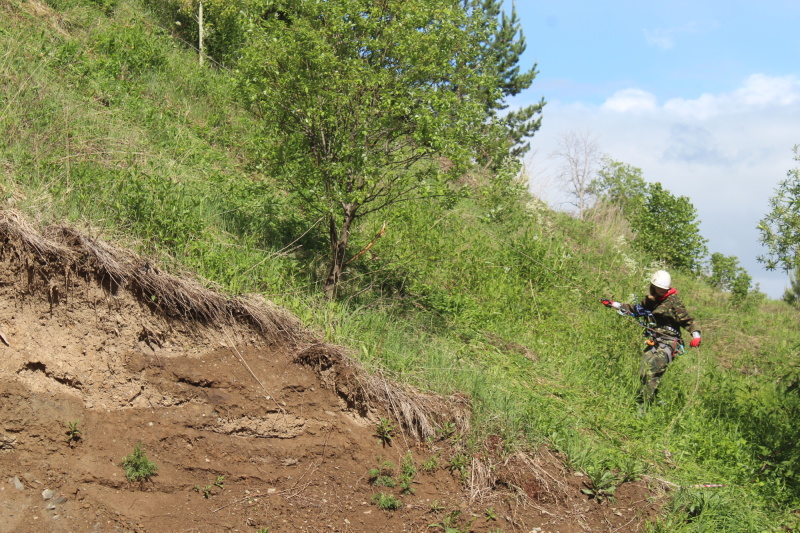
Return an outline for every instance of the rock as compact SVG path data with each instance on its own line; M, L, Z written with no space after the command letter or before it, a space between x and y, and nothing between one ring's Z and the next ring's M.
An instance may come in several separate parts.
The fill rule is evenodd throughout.
M25 489L25 488L24 484L20 481L18 477L15 476L12 481L16 489L21 491Z
M42 493L42 499L46 501L52 499L54 496L54 491L50 489L44 489Z

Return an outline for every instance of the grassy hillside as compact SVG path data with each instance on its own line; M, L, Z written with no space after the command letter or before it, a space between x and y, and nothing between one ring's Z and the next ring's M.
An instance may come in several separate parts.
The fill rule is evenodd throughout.
M598 492L643 475L676 486L665 515L652 531L772 531L799 527L794 511L800 504L798 346L797 310L754 293L740 306L696 276L674 271L674 283L703 330L703 346L678 357L664 378L659 403L639 418L636 406L641 327L599 305L600 296L630 301L642 296L654 264L627 246L627 224L614 212L597 212L582 222L541 206L516 179L467 176L459 195L402 205L366 221L353 236L353 253L367 246L386 223L386 233L348 266L339 300L331 302L320 297L327 247L323 225L260 173L254 137L259 124L236 102L232 72L198 64L196 56L138 2L0 0L0 179L4 208L16 208L42 223L64 219L87 225L94 234L117 238L176 270L190 270L228 292L257 292L290 309L333 342L345 345L369 368L430 391L468 394L474 409L471 433L459 436L466 452L478 458L487 435L500 435L508 450L549 446L563 453L571 468L584 471ZM725 485L714 489L688 488L708 483Z

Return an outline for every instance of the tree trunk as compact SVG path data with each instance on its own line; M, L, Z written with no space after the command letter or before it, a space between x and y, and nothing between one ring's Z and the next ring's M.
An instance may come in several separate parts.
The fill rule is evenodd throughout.
M199 64L203 66L204 56L204 31L203 8L203 2L199 1L198 18L199 40L198 47L199 45Z
M344 206L344 215L340 231L337 227L334 214L329 217L329 230L331 249L331 262L328 275L324 285L324 291L328 299L332 299L336 297L336 293L343 269L350 228L356 216L356 212L358 208L358 204L348 204Z

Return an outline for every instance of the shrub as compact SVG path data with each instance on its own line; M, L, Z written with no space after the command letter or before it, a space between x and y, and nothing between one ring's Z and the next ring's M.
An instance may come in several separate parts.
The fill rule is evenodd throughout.
M124 457L121 464L125 471L125 475L128 480L132 482L149 480L156 472L158 468L156 464L150 461L141 447L141 442L137 442L131 455Z
M393 495L389 494L383 493L376 494L372 496L371 501L373 503L381 510L397 510L402 506L402 502Z

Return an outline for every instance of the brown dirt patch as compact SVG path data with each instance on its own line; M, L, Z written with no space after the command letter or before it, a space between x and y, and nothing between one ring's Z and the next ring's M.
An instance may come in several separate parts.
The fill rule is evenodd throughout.
M642 483L626 483L617 490L618 502L597 504L581 493L583 479L564 470L559 460L546 452L499 456L499 442L487 441L486 454L472 458L469 473L462 478L444 467L455 451L443 441L423 444L411 435L432 435L431 411L465 428L468 399L445 399L397 387L376 376L367 376L338 348L315 342L288 314L252 300L233 300L208 292L191 282L171 277L135 257L61 227L38 234L13 214L0 214L0 325L11 346L0 346L0 532L129 532L310 531L371 532L444 531L430 524L451 525L470 531L541 532L558 533L639 531L657 509L649 500L654 494ZM367 471L388 459L398 467L409 452L418 466L436 455L440 468L414 475L413 494L401 494L400 489L374 487ZM138 443L158 468L157 475L143 483L128 483L120 463ZM384 447L374 435L379 418L390 417L407 429ZM404 503L398 511L381 511L370 500L381 491L396 496ZM67 424L78 421L81 439L67 443Z

